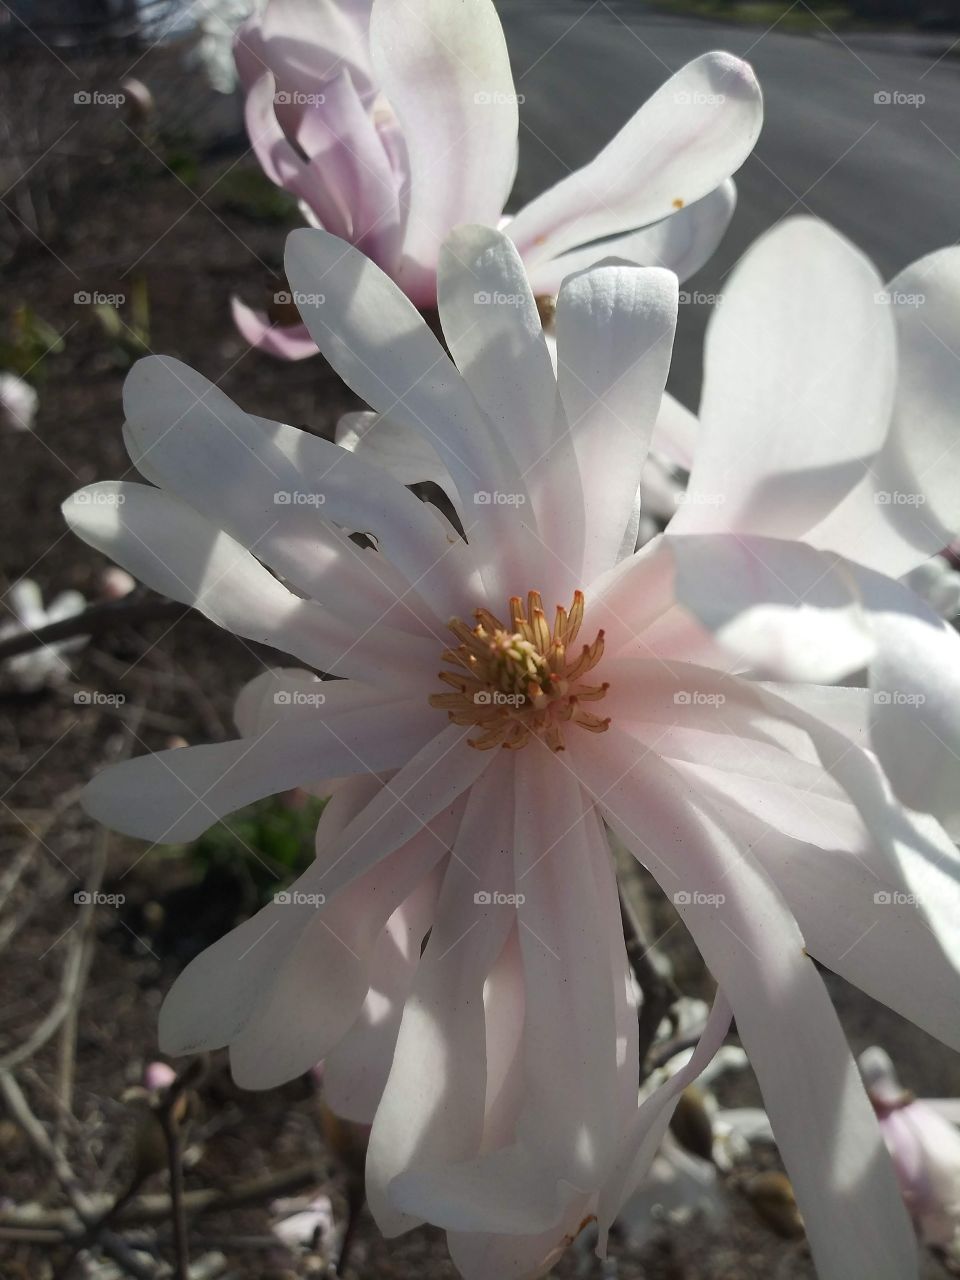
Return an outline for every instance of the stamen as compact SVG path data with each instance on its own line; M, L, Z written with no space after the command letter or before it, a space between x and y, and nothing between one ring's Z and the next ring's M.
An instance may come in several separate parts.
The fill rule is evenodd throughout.
M555 753L564 749L564 727L573 723L595 734L605 731L611 722L583 709L579 703L599 701L607 694L609 683L583 685L579 681L599 663L605 647L602 630L567 663L584 618L584 595L577 590L569 611L558 605L551 630L539 592L529 591L525 605L519 595L509 599L509 627L484 607L476 609L474 628L455 617L448 625L460 644L443 652L443 660L458 670L440 672L439 679L455 691L430 695L429 704L447 712L452 723L475 726L482 731L468 743L481 751L498 746L511 750L521 749L536 735Z

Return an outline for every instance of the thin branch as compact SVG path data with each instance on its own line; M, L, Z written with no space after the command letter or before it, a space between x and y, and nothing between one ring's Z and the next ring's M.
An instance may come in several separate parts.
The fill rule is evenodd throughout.
M177 619L189 611L186 605L159 597L148 597L95 604L73 616L34 630L25 630L0 641L0 661L56 643L79 637L94 637L123 626L129 626L155 621Z
M652 956L652 948L646 943L637 911L624 889L619 887L620 906L627 956L643 997L638 1014L638 1053L641 1069L645 1068L660 1025L678 999L680 994L672 980L660 971Z

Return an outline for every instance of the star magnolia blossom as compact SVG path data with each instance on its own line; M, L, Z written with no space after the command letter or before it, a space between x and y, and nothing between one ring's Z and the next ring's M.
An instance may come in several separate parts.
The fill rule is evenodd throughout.
M734 1010L825 1278L901 1280L915 1272L915 1242L870 1104L811 954L941 1038L960 1044L955 1013L957 942L947 904L958 859L940 825L901 807L865 743L863 690L756 680L685 606L690 560L668 536L620 558L666 377L677 313L677 278L665 271L608 264L569 278L558 295L556 375L517 246L497 230L461 227L440 257L439 312L451 360L399 286L358 251L322 231L298 230L288 239L287 277L305 299L304 318L327 360L374 410L428 438L450 477L455 520L422 503L385 470L304 431L244 414L220 390L177 361L152 358L138 363L126 382L127 444L136 467L155 485L99 484L65 504L71 526L149 585L339 681L290 670L260 674L238 699L239 739L130 760L96 777L85 794L91 814L149 841L187 841L237 806L300 784L334 792L320 822L317 859L284 896L194 960L171 990L161 1017L161 1045L171 1054L229 1045L234 1076L246 1087L274 1086L323 1060L328 1101L351 1119L373 1121L366 1172L371 1208L388 1236L427 1220L446 1228L454 1262L466 1277L535 1277L594 1214L603 1239L617 1209L649 1169L677 1097L721 1045ZM639 1106L636 1020L605 821L671 895L721 988L693 1059ZM796 636L781 626L776 645L801 657L838 639L859 662L867 653L860 617L825 618L825 641L796 607ZM816 566L826 585L812 589L808 547L754 538L785 571L804 567L815 599L838 589L829 564ZM739 541L723 533L695 538L704 558Z
M499 226L517 165L518 103L502 28L491 0L272 0L237 32L236 59L245 97L249 137L267 177L298 197L309 221L353 243L390 275L419 307L435 306L439 249L446 235L462 222ZM554 296L563 278L608 254L690 275L712 254L733 213L735 193L730 178L751 152L762 123L761 93L750 66L726 53L709 53L688 64L662 86L588 166L570 174L518 212L508 225L538 294ZM275 355L294 360L317 352L306 326L279 326L235 300L234 318L244 338ZM580 246L611 235L601 252Z
M891 1060L884 1050L873 1045L860 1056L860 1065L871 1101L877 1113L882 1133L891 1155L904 1198L923 1243L945 1247L956 1260L960 1256L960 1132L955 1125L960 1118L960 1102L956 1099L920 1100L900 1086Z

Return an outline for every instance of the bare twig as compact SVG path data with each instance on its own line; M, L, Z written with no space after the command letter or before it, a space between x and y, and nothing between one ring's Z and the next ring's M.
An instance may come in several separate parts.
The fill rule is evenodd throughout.
M620 887L621 916L624 932L627 956L643 996L638 1015L638 1052L641 1068L646 1067L659 1027L679 997L679 993L673 981L662 973L652 958L651 948L644 938L638 914L627 893Z
M153 621L177 619L188 612L188 607L178 602L158 597L148 597L94 604L78 614L34 630L26 630L0 641L0 662L17 655L59 642L79 637L94 637L123 626L131 626Z

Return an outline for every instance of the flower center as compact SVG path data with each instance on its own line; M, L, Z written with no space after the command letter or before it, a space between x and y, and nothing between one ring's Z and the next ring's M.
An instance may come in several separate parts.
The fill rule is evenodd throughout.
M499 746L514 750L525 746L535 734L553 751L564 750L563 727L570 722L596 734L607 730L611 719L595 716L580 704L602 700L610 685L581 683L584 677L598 664L605 648L602 629L592 644L573 654L572 649L583 620L584 595L578 590L569 611L558 605L552 630L547 623L540 594L532 591L528 593L526 611L521 597L511 597L509 627L484 608L475 611L476 626L472 628L456 617L448 625L461 644L443 652L442 658L458 670L441 672L439 678L456 692L431 694L429 704L447 711L453 724L478 726L482 732L469 740L469 745L482 750Z

